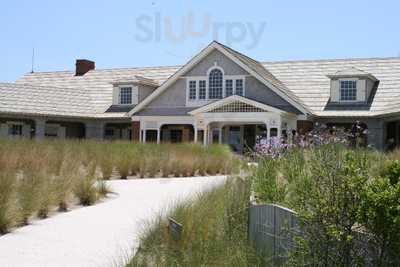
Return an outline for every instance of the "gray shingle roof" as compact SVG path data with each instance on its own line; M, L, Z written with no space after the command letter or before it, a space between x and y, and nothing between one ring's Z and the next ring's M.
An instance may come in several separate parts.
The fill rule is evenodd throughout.
M116 69L92 70L82 76L75 76L75 72L71 71L51 72L44 72L30 73L25 75L20 79L15 82L18 84L29 84L41 86L47 86L63 88L72 92L76 91L80 91L87 95L93 109L92 112L100 116L112 105L112 95L113 83L125 81L129 81L137 76L141 76L145 78L151 79L158 83L161 83L167 79L172 73L176 71L177 67L148 67L146 68L126 68ZM115 114L115 116L125 116L121 113L119 114ZM110 116L110 112L108 114L104 116Z
M367 116L388 114L400 111L400 58L339 59L333 60L314 60L259 63L241 54L236 54L241 60L264 75L268 76L270 81L277 87L283 90L308 107L314 115L325 116ZM83 76L74 76L74 72L43 72L27 74L17 81L17 85L31 84L48 88L60 87L56 90L52 88L56 97L52 99L55 103L43 103L44 107L39 106L33 107L35 100L29 101L28 91L35 95L41 92L37 87L22 86L28 92L23 92L21 100L15 110L31 106L37 110L53 110L58 113L68 113L61 103L56 103L70 96L76 102L80 94L87 109L92 106L92 110L81 110L83 114L92 112L95 116L104 117L124 116L124 113L104 113L112 104L112 82L131 79L137 75L151 79L160 84L178 70L181 66L173 66L171 67L158 67L94 70L90 71ZM370 73L380 81L378 89L372 102L367 110L325 110L330 96L330 80L327 75L355 68L364 73ZM15 85L7 85L5 89L1 89L1 97L12 95L10 92L3 94L4 90L8 90ZM41 97L34 98L42 104ZM7 103L2 103L1 111ZM60 105L60 111L54 109ZM12 96L14 100L20 96ZM79 108L83 105L75 103ZM18 91L21 88L13 88ZM48 102L51 96L47 96ZM238 53L232 49L233 53Z
M90 104L90 98L85 91L59 88L17 84L0 83L0 112L7 113L22 113L26 114L62 116L79 117L90 117L94 116L93 110Z
M283 93L291 99L298 103L302 106L308 109L304 102L299 98L278 79L266 68L259 62L230 48L229 47L219 43L222 46L226 49L240 61L248 66L254 71L258 74L263 77L272 84L272 85Z
M368 59L347 59L325 60L292 61L282 62L264 62L263 65L267 69L288 88L301 99L307 106L311 108L314 114L321 116L363 116L380 115L400 111L400 106L395 103L400 103L400 58L370 58ZM330 80L326 75L350 68L356 68L364 72L374 75L380 82L374 98L372 102L369 110L362 111L358 110L332 111L333 110L325 111L324 109L330 97Z

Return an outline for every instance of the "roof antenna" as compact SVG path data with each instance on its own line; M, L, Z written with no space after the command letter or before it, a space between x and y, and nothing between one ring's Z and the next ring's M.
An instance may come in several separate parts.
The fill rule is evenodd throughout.
M31 64L31 73L34 73L34 67L35 53L35 49L33 46L32 52L32 56L31 61L32 59Z

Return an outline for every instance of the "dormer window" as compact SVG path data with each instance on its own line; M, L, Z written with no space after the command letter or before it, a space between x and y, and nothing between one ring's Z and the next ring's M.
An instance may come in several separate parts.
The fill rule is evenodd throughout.
M131 105L132 103L132 87L122 87L120 88L119 97L119 104L124 105Z
M379 81L376 77L371 74L357 68L351 67L351 68L340 70L332 74L327 75L328 78L330 78L330 102L340 104L353 104L357 102L357 104L361 104L366 103L371 95L371 92L379 85Z
M341 80L340 83L340 101L356 101L357 99L357 81L355 80Z

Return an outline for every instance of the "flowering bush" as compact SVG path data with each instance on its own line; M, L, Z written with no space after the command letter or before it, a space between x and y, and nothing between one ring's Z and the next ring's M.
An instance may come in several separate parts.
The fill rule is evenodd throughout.
M357 121L357 122L353 124L350 131L346 131L342 128L330 127L324 124L315 123L314 129L305 135L301 135L294 131L291 133L280 138L276 137L266 138L259 138L256 143L252 156L256 158L264 157L279 158L287 151L290 149L299 148L307 149L329 144L340 144L351 147L358 147L366 145L366 140L367 130L365 125Z

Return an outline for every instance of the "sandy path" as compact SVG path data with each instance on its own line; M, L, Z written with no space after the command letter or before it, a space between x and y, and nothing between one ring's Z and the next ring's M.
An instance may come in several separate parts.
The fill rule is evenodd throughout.
M133 250L138 244L138 236L146 222L173 204L206 189L222 183L226 179L223 175L215 177L159 179L117 180L109 182L113 192L118 193L102 203L89 207L80 208L66 213L61 213L47 219L36 221L31 225L20 228L9 234L0 237L0 266L4 267L8 266L29 267L38 266L42 267L49 266L53 267L64 266L78 267L103 266L107 267L121 265L121 261L127 260L132 256Z

